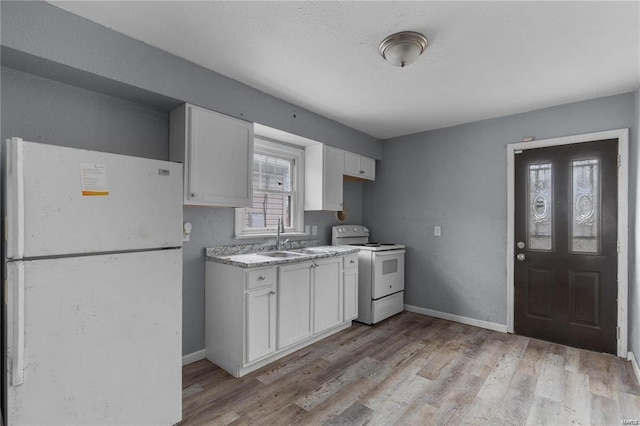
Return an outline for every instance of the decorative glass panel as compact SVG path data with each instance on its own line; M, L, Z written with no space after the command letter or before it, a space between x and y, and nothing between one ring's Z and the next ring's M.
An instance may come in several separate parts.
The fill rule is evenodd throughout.
M600 246L600 180L599 159L587 159L587 160L572 161L572 205L571 248L571 252L592 253L598 253Z
M543 164L533 164L529 165L529 177L528 198L529 202L528 217L528 246L530 250L544 250L548 251L552 250L553 208L552 167L551 163L545 163Z

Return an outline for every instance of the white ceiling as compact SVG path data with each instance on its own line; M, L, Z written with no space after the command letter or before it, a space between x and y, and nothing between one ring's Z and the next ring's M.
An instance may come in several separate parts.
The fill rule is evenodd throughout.
M241 1L167 2L54 1L53 4L265 92L381 139L635 90L640 82L640 5L638 1L616 2L496 2L472 1L354 2L350 1L254 2ZM416 62L404 69L387 64L378 54L378 45L386 35L403 30L421 31L429 40L429 47Z

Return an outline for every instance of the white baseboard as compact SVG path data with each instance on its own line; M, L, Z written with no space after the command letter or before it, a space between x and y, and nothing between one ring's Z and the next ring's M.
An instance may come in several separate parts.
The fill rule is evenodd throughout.
M183 366L196 362L200 360L205 359L205 350L203 349L183 356L182 360L182 364Z
M404 306L404 310L443 319L461 323L504 333L507 333L507 325L485 321L448 313L433 310L405 304Z
M638 382L640 385L640 368L636 359L633 352L629 351L628 354L627 358L632 364L635 375Z

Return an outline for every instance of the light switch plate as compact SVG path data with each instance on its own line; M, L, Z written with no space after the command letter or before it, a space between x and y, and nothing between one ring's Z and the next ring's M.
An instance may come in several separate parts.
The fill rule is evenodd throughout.
M438 236L438 237L442 235L442 230L441 226L437 225L435 226L434 227L434 236Z
M188 242L190 239L190 235L192 231L192 224L189 222L185 222L183 225L183 232L182 241L184 242Z
M311 234L315 236L316 234L317 236L318 229L317 231L317 226L315 225L314 224L311 228Z

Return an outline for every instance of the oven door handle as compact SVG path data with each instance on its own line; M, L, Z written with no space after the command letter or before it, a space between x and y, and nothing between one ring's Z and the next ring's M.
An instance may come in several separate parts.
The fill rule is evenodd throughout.
M402 250L398 250L394 249L395 250L379 251L374 251L373 253L377 256L392 256L402 254L403 254L407 251L400 249Z

